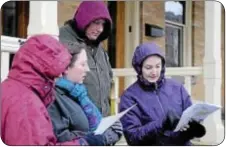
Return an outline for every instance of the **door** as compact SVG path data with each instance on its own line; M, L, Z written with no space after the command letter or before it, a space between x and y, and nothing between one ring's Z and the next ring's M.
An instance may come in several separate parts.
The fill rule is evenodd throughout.
M112 20L113 23L112 32L107 41L107 49L109 57L109 58L112 68L124 68L125 48L125 25L125 2L123 1L108 1L108 7ZM121 94L123 92L124 88L124 79L125 78L121 77L119 79L119 94Z
M111 16L113 24L112 27L112 31L107 41L104 42L105 48L106 48L108 52L109 58L112 68L122 68L126 67L124 65L125 49L124 47L125 39L125 35L124 31L125 27L125 2L121 1L107 1L109 12ZM124 79L125 78L121 77L119 79L119 85L118 89L119 97L121 94L124 90ZM117 110L118 106L115 106L115 103L113 99L112 98L111 104L111 113L114 114L116 108ZM115 97L116 96L112 93L111 96L111 98ZM112 92L113 92L114 89L112 89Z

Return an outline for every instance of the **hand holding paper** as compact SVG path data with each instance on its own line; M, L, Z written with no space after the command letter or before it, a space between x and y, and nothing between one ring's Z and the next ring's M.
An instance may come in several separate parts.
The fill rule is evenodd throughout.
M189 122L189 121L193 120L197 122L201 122L202 121L209 115L220 108L219 106L211 104L203 103L197 103L199 104L194 104L186 109L183 113L180 120L175 129L174 132L176 132L180 130L186 126Z
M106 117L102 119L97 129L94 131L95 135L104 133L104 131L105 131L117 121L130 110L138 104L135 104L133 105L127 109L122 112L118 114Z

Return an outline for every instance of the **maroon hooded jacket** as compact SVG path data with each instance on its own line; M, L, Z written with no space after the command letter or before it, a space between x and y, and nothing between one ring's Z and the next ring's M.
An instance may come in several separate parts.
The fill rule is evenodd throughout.
M8 78L1 83L1 138L5 144L10 145L81 145L84 140L79 139L69 142L58 144L55 136L53 132L53 128L46 108L54 99L52 89L54 85L54 78L60 75L67 67L70 61L71 57L66 48L55 39L48 35L38 35L28 39L21 47L14 58L11 70L9 72Z

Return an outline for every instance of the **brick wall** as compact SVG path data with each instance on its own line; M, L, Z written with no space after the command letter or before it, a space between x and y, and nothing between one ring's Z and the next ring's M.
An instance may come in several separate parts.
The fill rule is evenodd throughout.
M146 37L144 32L145 30L144 26L145 24L146 23L158 25L161 27L165 28L165 14L164 16L165 11L164 6L164 2L159 2L155 1L153 2L148 1L144 2L141 2L140 11L141 9L141 15L140 13L141 21L141 31L142 29L141 36L141 43L149 41L153 41L155 42L163 48L165 48L165 37L156 38L150 37ZM202 66L203 62L204 52L204 2L193 2L193 18L192 22L193 22L192 32L193 36L192 35L193 41L192 39L193 59L193 65L196 66ZM198 100L202 100L203 97L204 99L204 88L202 76L198 76L196 80L196 85L192 87L192 97L193 97Z
M192 65L195 66L201 66L203 65L204 51L204 47L205 43L204 40L205 36L204 29L205 26L204 21L204 2L202 1L193 1L192 6L192 39L192 56L193 54ZM192 87L192 97L198 100L203 100L204 98L204 89L203 78L202 76L198 76L196 80L196 84L193 86Z
M153 38L155 37L146 37L145 34L145 23L158 25L159 26L163 28L165 28L165 21L164 16L165 18L165 13L164 2L158 1L151 2L149 1L145 1L141 2L140 8L141 14L140 12L141 24L141 40L140 42L142 43L150 41L153 41L157 43L161 48L165 48L165 37Z
M74 13L80 3L79 1L69 0L65 1L58 1L58 25L59 27L63 26L64 22L68 20L73 18Z
M165 28L165 15L164 2L158 1L144 1L140 3L140 9L141 33L141 39L140 41L141 43L149 41L153 41L155 42L163 48L165 48L165 37L156 38L150 37L146 37L144 31L144 27L145 23L153 24L158 25L161 27ZM205 38L204 28L205 24L204 23L204 2L202 1L193 1L192 18L192 53L193 57L192 64L194 66L203 66L204 50L204 36ZM73 17L75 10L79 4L81 2L77 1L75 2L71 0L67 0L69 1L59 1L58 4L58 26L62 26L65 21ZM192 97L196 99L197 100L203 100L204 96L204 87L203 80L202 76L198 76L196 80L196 84L192 87ZM223 67L222 72L222 78L224 82L224 72L223 74L225 62L224 59L224 35L222 32L222 63ZM222 102L224 102L224 85L222 85ZM222 10L222 20L224 20L224 10ZM224 29L224 21L222 21L222 29ZM221 31L224 32L224 30Z
M194 66L203 66L204 51L204 47L205 43L204 40L205 36L205 32L204 27L205 27L204 20L205 16L204 9L204 1L193 1L192 6L193 7L192 12L192 44L192 53L193 57L192 64ZM165 28L164 7L164 2L156 1L152 2L148 1L144 2L141 2L140 8L141 12L140 16L141 18L141 39L140 41L141 43L149 41L153 41L160 45L163 48L165 48L165 37L156 38L150 37L146 37L144 32L145 30L144 26L145 24L146 23L158 25L164 28ZM204 87L203 80L202 76L199 76L195 79L196 83L192 88L192 97L196 99L197 100L203 100L204 98ZM222 84L224 83L224 72L223 74L225 62L224 61L224 34L222 34L222 67L223 65L222 74L222 80L223 78ZM224 85L222 85L222 98L222 102L224 102ZM222 10L222 20L224 20L224 14L224 10ZM224 25L224 21L222 23L222 30ZM224 32L224 30L221 31Z

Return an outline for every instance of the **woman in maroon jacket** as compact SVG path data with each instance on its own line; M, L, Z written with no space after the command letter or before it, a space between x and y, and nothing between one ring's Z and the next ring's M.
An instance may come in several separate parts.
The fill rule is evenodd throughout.
M10 145L80 145L87 144L85 140L81 139L73 140L69 142L58 143L53 131L53 128L46 108L54 99L53 94L54 78L59 76L66 68L69 64L71 57L66 48L55 39L48 35L38 35L28 39L22 46L16 54L14 58L11 70L9 72L8 78L1 83L1 92L2 90L1 99L1 138L5 144Z

